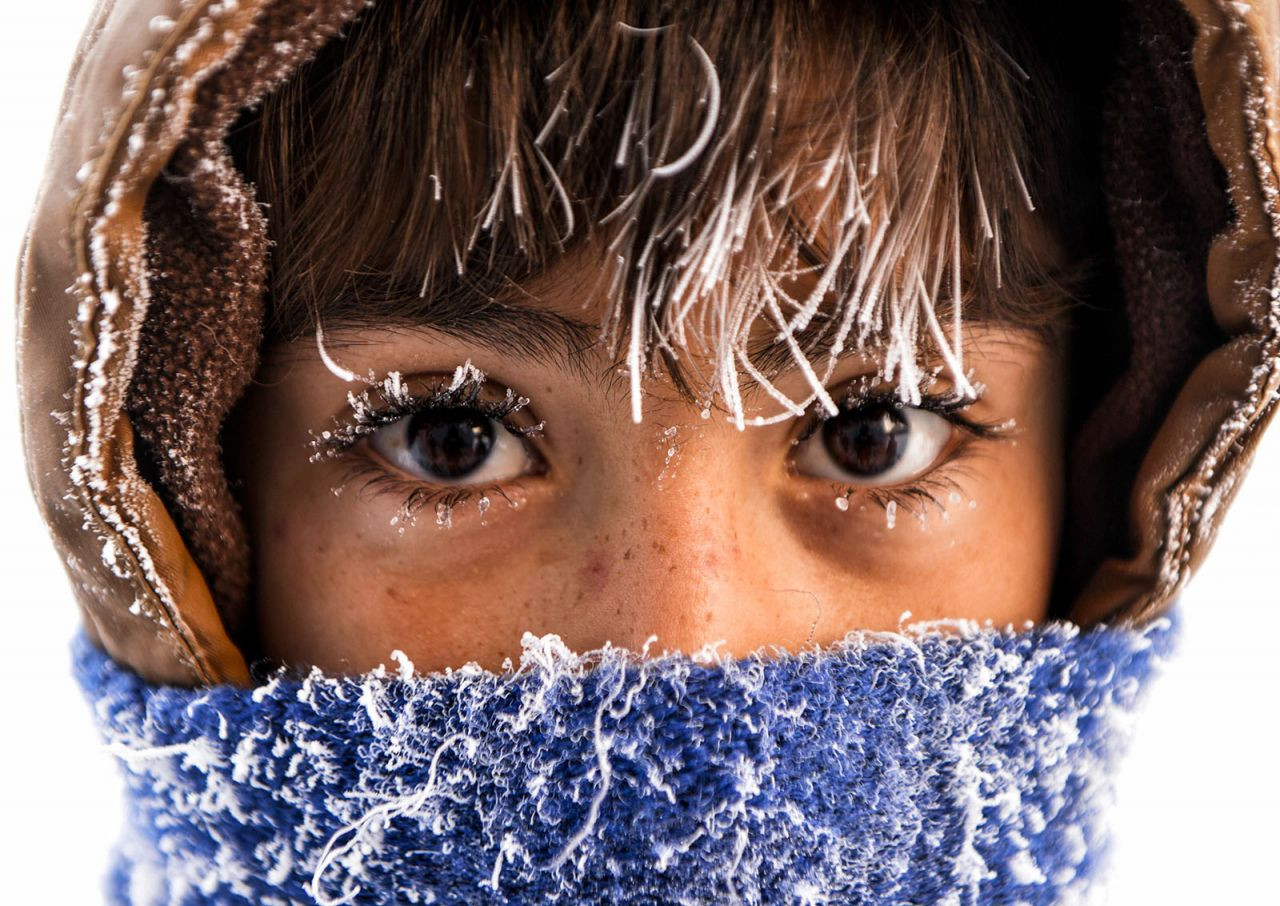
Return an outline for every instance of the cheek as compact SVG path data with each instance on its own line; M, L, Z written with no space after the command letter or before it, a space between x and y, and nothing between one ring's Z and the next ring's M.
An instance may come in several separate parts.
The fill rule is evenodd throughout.
M420 668L437 669L474 659L494 667L508 657L519 659L521 633L560 631L576 588L608 580L608 564L603 559L583 577L574 577L576 560L566 557L564 539L546 540L537 514L526 508L496 513L483 525L469 513L451 528L436 525L433 518L410 526L391 524L397 506L383 506L350 488L337 497L330 491L315 493L300 482L294 494L281 486L275 503L288 499L290 504L260 517L262 531L255 552L259 564L255 605L258 633L264 651L286 662L339 670L366 670L387 662L392 649L406 650Z
M934 593L925 600L933 601L930 613L921 608L915 616L928 619L961 616L992 620L998 624L1043 620L1047 613L1059 541L1062 474L1056 433L1036 428L1011 441L995 447L974 467L974 479L966 485L967 494L954 504L948 521L931 520L932 526L917 533L922 536L936 531L936 539L915 553L936 553L936 563L918 562L918 568L929 575Z

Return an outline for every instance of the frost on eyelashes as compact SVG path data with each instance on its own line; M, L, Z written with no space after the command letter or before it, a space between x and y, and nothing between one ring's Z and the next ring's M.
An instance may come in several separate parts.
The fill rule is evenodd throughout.
M505 423L507 416L529 404L530 400L507 387L501 400L494 401L480 397L486 382L486 374L468 360L456 367L449 380L417 393L412 392L400 371L391 371L381 381L370 375L368 389L347 394L349 414L336 420L333 428L312 433L310 462L315 463L339 458L361 440L402 419L424 410L461 408L473 410L504 423L504 430L521 438L539 435L546 424L518 425ZM436 525L451 529L454 508L473 496L471 488L464 486L433 488L423 485L408 493L389 523L401 534L414 522L422 509L432 503ZM519 494L511 495L495 485L479 493L475 506L482 518L494 503L489 493L502 497L510 508L519 508L521 501ZM339 484L332 489L339 496L345 485Z
M398 418L417 405L446 407L462 406L475 401L487 376L468 359L456 368L448 383L419 398L411 392L401 372L393 370L380 380L371 375L367 380L370 387L359 392L347 391L347 401L350 417L336 421L334 428L324 430L313 435L311 461L316 462L335 456L356 442L388 423L389 417ZM496 405L512 411L528 404L528 398L518 396L508 387L505 399Z

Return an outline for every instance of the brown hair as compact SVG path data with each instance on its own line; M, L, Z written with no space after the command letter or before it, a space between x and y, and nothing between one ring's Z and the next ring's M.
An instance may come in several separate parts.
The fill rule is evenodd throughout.
M673 376L681 345L731 351L750 369L745 330L761 315L798 336L795 353L882 342L907 377L915 345L946 347L948 315L990 320L1055 335L1090 270L1102 216L1083 98L1066 87L1053 47L1073 47L1066 14L1029 11L1024 3L971 0L771 0L721 5L688 1L381 0L231 132L232 150L265 205L273 247L267 341L297 340L318 325L415 323L421 314L481 307L585 240L600 253L596 292L615 300L604 328L614 351L660 352ZM1067 248L1070 266L1050 268L1031 254L1014 217L1032 202ZM808 269L822 292L790 295L781 276Z

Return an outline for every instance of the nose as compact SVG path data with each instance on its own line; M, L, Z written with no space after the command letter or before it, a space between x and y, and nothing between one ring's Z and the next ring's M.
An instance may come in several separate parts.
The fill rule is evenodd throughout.
M655 635L653 650L694 652L709 644L724 643L718 650L738 656L765 645L783 645L794 650L812 638L821 613L820 591L808 587L803 575L804 557L773 512L765 490L751 478L751 463L738 460L741 445L695 440L681 447L674 460L659 449L660 468L649 462L637 463L629 481L607 506L596 509L596 537L610 540L584 556L580 569L583 601L593 601L598 617L593 640L636 648Z

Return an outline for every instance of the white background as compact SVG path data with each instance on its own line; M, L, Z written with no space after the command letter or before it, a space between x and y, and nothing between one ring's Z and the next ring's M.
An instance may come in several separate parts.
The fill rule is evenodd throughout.
M0 900L10 903L99 903L100 876L121 814L115 767L97 743L86 708L69 677L68 641L78 620L65 577L31 499L21 458L13 377L13 284L20 237L33 204L66 70L91 8L90 0L5 1L0 7L0 85L4 126L0 149L0 286L8 299L0 325L0 524L3 595L0 622ZM1275 876L1280 840L1280 784L1275 771L1280 662L1280 424L1261 446L1252 472L1223 526L1213 554L1183 596L1184 633L1181 653L1154 689L1119 784L1112 900L1115 904L1280 904L1280 885Z

